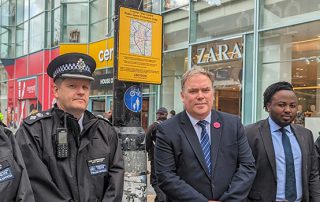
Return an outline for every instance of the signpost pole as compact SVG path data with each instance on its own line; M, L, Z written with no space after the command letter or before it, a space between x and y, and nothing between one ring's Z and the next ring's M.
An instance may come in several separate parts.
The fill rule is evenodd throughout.
M142 0L115 0L115 7L114 30L114 84L112 120L122 142L125 166L125 176L123 200L125 202L139 202L137 201L146 202L146 197L147 179L146 175L147 171L147 161L144 141L145 135L144 131L141 126L142 93L142 84L140 83L122 81L118 80L118 61L119 39L119 10L121 5L132 9L142 10L143 2Z

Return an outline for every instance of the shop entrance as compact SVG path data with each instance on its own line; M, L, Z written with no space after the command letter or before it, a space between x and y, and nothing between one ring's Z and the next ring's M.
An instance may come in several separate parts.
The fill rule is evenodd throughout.
M88 110L92 112L95 115L100 115L104 117L105 116L105 112L108 112L112 107L112 96L104 95L106 96L95 96L90 97L88 106Z
M36 114L38 111L37 99L22 99L24 100L19 100L19 112L18 125L20 125L21 124L23 119L32 114Z
M216 106L214 107L220 111L221 111L238 115L240 115L240 107L241 105L240 92L238 88L224 88L226 89L216 90L215 94L216 102Z

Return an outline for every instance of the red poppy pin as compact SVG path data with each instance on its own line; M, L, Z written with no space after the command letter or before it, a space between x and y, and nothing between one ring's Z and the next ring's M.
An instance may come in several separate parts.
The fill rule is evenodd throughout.
M220 129L221 125L219 122L214 122L213 124L214 128L218 129L219 127Z

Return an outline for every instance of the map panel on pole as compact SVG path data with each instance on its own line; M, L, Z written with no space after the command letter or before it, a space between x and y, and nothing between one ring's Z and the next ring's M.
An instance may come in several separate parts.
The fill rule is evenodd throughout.
M155 14L122 7L120 7L119 36L118 63L118 80L124 81L144 83L161 84L162 72L162 16Z

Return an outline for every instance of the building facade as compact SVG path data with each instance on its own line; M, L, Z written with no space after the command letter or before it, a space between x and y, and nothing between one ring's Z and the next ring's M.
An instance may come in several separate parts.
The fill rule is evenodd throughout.
M179 112L184 110L180 100L181 76L186 70L194 65L201 65L215 74L215 108L224 111L239 115L245 124L267 117L262 106L262 94L267 85L283 79L292 83L298 96L299 111L296 122L313 130L315 137L319 132L315 127L320 120L320 2L316 0L301 1L297 0L143 0L143 6L145 11L161 14L163 18L163 62L162 85L144 85L143 94L142 122L144 128L154 120L156 108L160 106ZM14 128L18 126L22 119L35 110L44 110L50 108L54 100L51 92L52 84L46 73L46 67L53 58L65 52L75 51L87 53L94 57L98 65L95 82L93 84L88 109L94 113L99 114L109 110L112 105L113 59L113 42L114 0L0 0L1 25L0 32L0 56L1 60L0 75L0 108L8 125Z

